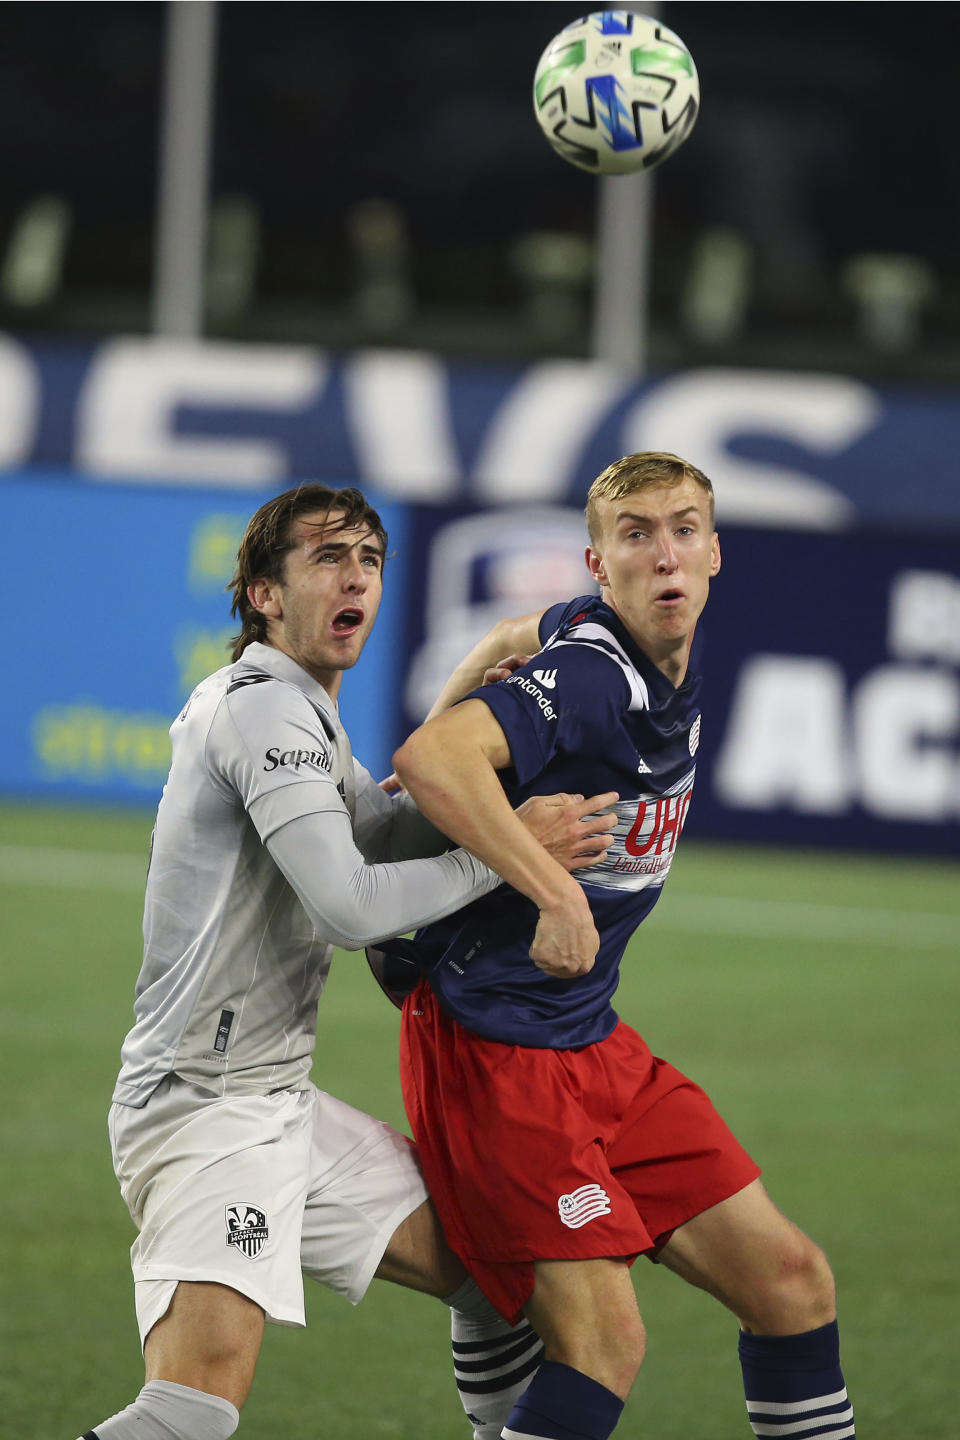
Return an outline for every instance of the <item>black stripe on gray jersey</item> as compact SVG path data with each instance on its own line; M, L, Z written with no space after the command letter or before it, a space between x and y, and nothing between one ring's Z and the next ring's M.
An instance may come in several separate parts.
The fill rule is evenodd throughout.
M277 678L267 673L258 671L234 679L227 687L226 694L229 695L239 689L250 685L257 684L272 680Z
M544 1347L532 1326L524 1325L516 1331L493 1340L466 1343L456 1341L452 1342L455 1377L461 1393L486 1394L501 1390L533 1373L540 1366Z
M331 743L336 740L336 730L330 719L318 704L311 700L310 703L316 714L326 735Z

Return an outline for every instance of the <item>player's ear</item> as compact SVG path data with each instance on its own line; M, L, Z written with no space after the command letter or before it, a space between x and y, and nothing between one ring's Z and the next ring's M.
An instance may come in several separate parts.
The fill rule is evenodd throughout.
M282 609L279 596L279 588L275 583L261 577L252 582L247 588L247 596L252 606L266 617L277 619L282 618Z
M717 575L721 567L721 555L718 535L714 531L711 544L711 560L709 573L711 578Z
M587 546L585 553L585 559L587 567L593 580L602 586L609 584L604 568L602 557L592 546Z

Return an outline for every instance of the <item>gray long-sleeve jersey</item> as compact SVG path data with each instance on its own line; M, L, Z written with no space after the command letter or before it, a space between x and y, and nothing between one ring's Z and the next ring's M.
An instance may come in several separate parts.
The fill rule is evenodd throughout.
M499 878L464 850L397 862L388 857L424 850L425 838L406 802L389 799L355 760L334 704L324 689L283 652L254 642L241 659L202 681L171 728L173 756L153 835L144 910L144 957L136 989L134 1025L125 1039L114 1101L140 1107L169 1071L218 1095L260 1093L306 1085L314 1050L317 1004L328 973L333 942L354 949L440 918L497 886Z

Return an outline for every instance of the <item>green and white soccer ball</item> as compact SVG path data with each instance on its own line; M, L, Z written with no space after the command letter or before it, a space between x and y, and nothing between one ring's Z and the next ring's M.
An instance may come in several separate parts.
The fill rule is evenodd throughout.
M534 107L538 122L552 147L562 157L582 169L602 174L632 173L651 169L677 150L693 129L699 107L699 82L692 56L680 38L657 19L628 10L594 12L568 25L547 45L536 68L533 91Z

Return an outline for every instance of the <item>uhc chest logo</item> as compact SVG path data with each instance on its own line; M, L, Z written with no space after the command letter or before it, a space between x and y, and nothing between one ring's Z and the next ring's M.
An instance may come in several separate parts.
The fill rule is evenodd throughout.
M657 856L672 855L683 828L692 795L692 785L682 793L639 802L633 823L624 840L624 849L630 857L643 857L652 853ZM628 865L617 866L626 869Z
M228 1247L234 1247L247 1258L253 1259L259 1255L269 1235L265 1213L254 1205L244 1202L236 1202L225 1207L225 1213L227 1226L226 1243Z

